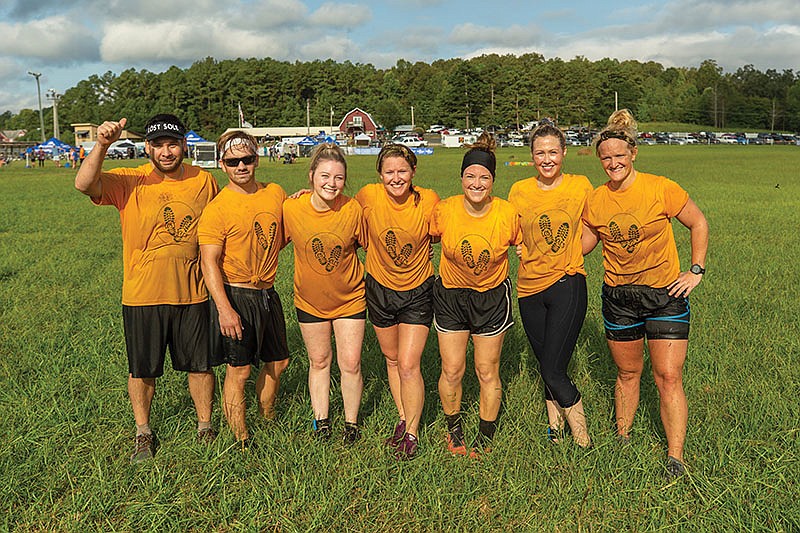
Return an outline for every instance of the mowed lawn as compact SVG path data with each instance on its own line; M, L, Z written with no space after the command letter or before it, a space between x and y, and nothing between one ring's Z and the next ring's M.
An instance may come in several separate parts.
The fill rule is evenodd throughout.
M184 376L168 369L158 383L151 424L162 442L154 462L129 465L134 426L126 390L127 369L120 310L122 272L119 221L116 209L95 207L74 189L72 169L24 169L18 161L0 172L0 530L51 530L382 531L402 528L430 531L495 531L800 530L800 400L800 276L797 265L800 260L800 146L644 146L636 162L640 170L667 175L685 187L710 220L711 238L707 275L691 297L693 318L685 380L690 409L686 453L688 475L669 485L664 478L665 445L656 393L648 363L631 445L621 447L614 438L613 395L615 368L605 346L599 302L602 273L599 248L587 258L590 307L570 371L583 394L594 445L588 452L567 441L555 447L547 442L541 378L519 322L507 334L501 365L505 399L493 452L479 461L447 455L444 444L445 426L436 390L440 365L434 333L422 358L426 392L420 454L413 462L396 463L381 445L394 423L395 409L388 390L383 360L370 325L364 347L363 440L353 448L315 442L310 435L311 412L306 380L308 364L292 308L292 247L282 253L277 288L284 302L292 360L282 383L275 422L260 421L250 384L248 417L257 445L247 452L236 447L217 402L213 420L221 435L209 449L195 443L195 419ZM442 197L458 193L461 150L436 149L434 156L420 157L416 185L435 188ZM529 161L527 149L500 149L495 194L505 197L513 181L533 175L533 167L502 165L507 161ZM262 160L259 179L279 182L290 193L307 183L307 159L289 166ZM587 175L596 186L605 180L596 156L570 147L564 170ZM349 195L376 178L373 156L349 157ZM463 401L469 438L477 431L477 383L469 360ZM343 423L338 381L335 373L331 410L337 436ZM683 269L689 266L688 230L676 226ZM516 274L516 258L512 255L512 280Z

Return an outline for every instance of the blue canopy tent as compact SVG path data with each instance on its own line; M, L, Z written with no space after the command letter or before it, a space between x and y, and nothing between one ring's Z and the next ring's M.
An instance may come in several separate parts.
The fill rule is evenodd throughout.
M60 153L68 152L75 147L61 141L53 136L51 138L40 144L27 148L26 153L32 153L41 150L51 155L55 149Z
M198 134L193 130L190 130L190 131L186 133L185 137L187 145L190 147L202 142L209 142Z

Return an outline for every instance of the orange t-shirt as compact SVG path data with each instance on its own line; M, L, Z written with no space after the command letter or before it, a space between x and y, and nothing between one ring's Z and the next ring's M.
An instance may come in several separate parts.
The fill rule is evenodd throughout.
M397 291L407 291L419 286L434 273L429 251L430 247L429 225L432 212L439 199L437 193L430 189L414 187L421 197L416 205L411 194L404 204L399 205L390 198L382 184L374 183L363 187L354 197L361 204L369 241L366 257L366 271L381 285Z
M578 273L585 274L581 243L582 229L581 216L588 196L593 188L587 177L582 175L563 174L563 181L555 189L543 190L539 188L537 178L530 178L514 183L509 193L509 201L515 206L520 217L523 236L523 252L518 272L518 297L525 297L541 292L567 274L572 275Z
M164 179L148 163L136 168L118 168L101 174L102 195L91 200L98 205L114 205L119 210L122 230L124 276L123 280L122 303L129 306L137 306L166 304L177 305L198 303L208 300L207 289L203 283L199 262L197 234L196 228L201 212L220 189L209 172L183 163L184 176L181 180Z
M688 201L688 193L673 181L661 176L637 172L633 184L625 191L612 191L607 183L600 186L590 194L582 219L598 232L603 244L603 258L605 271L604 282L610 286L636 284L662 288L676 280L680 272L680 264L671 223L671 218L679 214Z
M200 245L218 245L223 247L221 258L222 279L225 284L238 283L250 283L261 288L271 288L276 276L278 264L278 253L285 244L282 217L282 204L287 196L279 184L269 183L252 194L244 194L224 188L204 210L198 226L198 239Z
M287 199L283 205L284 224L286 235L294 244L294 303L297 308L320 318L331 319L358 314L366 309L364 282L364 268L356 253L358 246L366 240L360 204L352 198L342 196L335 210L319 212L311 205L311 194L305 194L296 199Z
M499 286L508 276L508 247L518 244L523 240L516 210L508 201L493 196L489 211L481 217L471 216L464 206L464 195L458 195L439 202L434 209L430 230L431 236L441 236L442 252L439 268L442 283L447 288L468 288L483 292Z

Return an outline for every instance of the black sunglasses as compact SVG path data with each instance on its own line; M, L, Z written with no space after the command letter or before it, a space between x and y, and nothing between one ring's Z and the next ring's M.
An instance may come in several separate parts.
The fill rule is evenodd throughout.
M223 158L222 160L226 166L231 167L238 167L240 163L244 163L245 165L249 165L253 164L256 160L257 156L253 155L249 155L244 157L238 158Z

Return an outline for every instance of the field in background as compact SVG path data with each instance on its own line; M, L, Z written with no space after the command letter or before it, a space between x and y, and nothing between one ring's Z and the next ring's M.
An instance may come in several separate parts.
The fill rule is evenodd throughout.
M113 208L96 208L72 187L74 173L68 169L0 168L0 470L0 529L9 530L385 530L402 527L424 530L737 530L791 531L800 529L798 495L800 389L800 238L796 229L800 207L800 148L789 146L643 146L636 164L641 170L670 176L686 188L710 220L711 240L707 275L692 297L693 321L685 379L690 411L686 453L689 475L668 486L663 477L665 443L659 420L657 396L648 365L631 445L621 448L614 439L612 401L615 370L605 345L599 308L599 288L602 277L599 249L587 258L591 306L570 371L584 397L594 448L586 452L569 442L555 447L546 441L542 383L518 320L506 338L501 367L505 400L493 452L479 462L448 456L444 448L444 425L436 389L439 367L435 335L431 335L422 360L427 392L419 457L410 463L395 463L381 445L395 420L380 350L369 327L362 355L365 384L362 412L364 439L352 449L315 443L310 436L311 413L306 384L307 361L291 304L291 249L282 254L277 288L284 302L292 358L281 388L276 422L260 421L248 386L248 415L258 446L246 453L238 449L217 405L213 418L222 435L209 449L195 444L193 410L182 375L168 370L159 382L151 421L162 445L153 463L135 466L128 463L134 426L126 391L126 364L120 314L121 252L118 215ZM421 157L416 182L445 196L458 193L461 151L437 149L434 156ZM500 149L495 194L505 197L513 181L533 175L533 167L503 166L504 161L529 161L527 149ZM278 182L289 192L306 185L307 159L289 166L262 160L259 178ZM349 195L375 179L374 157L349 157ZM597 158L569 149L565 170L588 175L595 186L604 180ZM469 435L477 430L477 380L469 368L465 380L464 405ZM338 381L332 392L331 412L338 432L342 426ZM684 268L688 267L688 231L676 228Z

